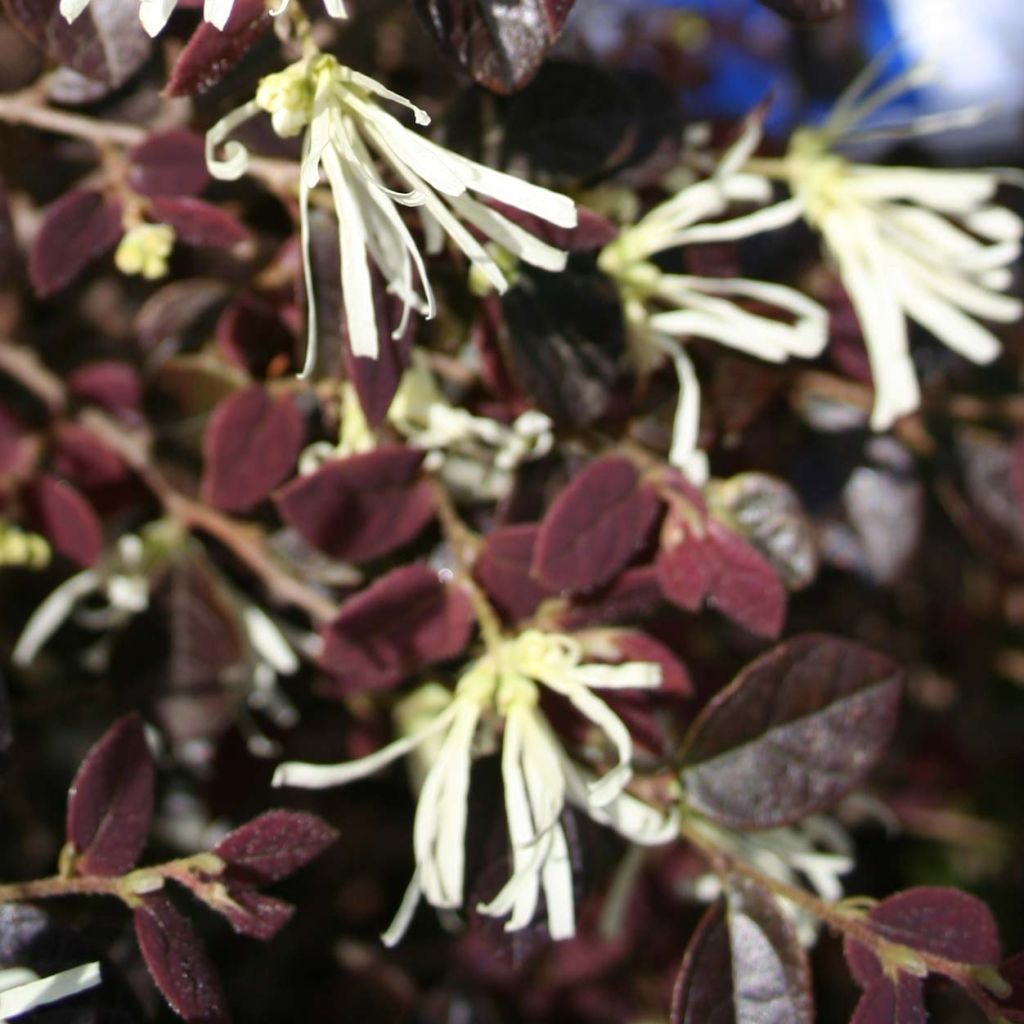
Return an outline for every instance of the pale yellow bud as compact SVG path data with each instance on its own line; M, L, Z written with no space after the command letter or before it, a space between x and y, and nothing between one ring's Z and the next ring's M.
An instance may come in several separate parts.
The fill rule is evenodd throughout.
M120 271L127 275L140 275L149 280L159 279L168 273L168 259L173 249L175 234L172 227L162 224L139 224L126 231L115 253L115 264Z

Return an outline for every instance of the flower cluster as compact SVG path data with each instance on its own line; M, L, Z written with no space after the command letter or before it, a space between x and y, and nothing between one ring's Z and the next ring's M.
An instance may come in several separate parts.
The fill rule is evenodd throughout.
M593 820L611 827L637 844L651 845L671 840L677 823L626 792L632 774L633 743L626 725L596 692L602 689L646 689L659 686L662 672L656 663L633 662L611 665L584 662L580 644L570 636L527 630L483 655L466 669L452 691L432 682L413 695L397 717L408 725L405 735L375 753L355 761L330 766L291 762L279 766L273 784L317 788L341 785L370 774L401 757L419 749L429 765L422 778L414 825L415 873L399 913L384 937L388 945L400 940L421 897L437 908L459 908L464 900L466 832L471 765L479 741L503 726L501 763L507 826L512 852L512 876L492 900L477 907L482 914L508 918L506 928L513 931L531 923L543 893L550 935L557 940L575 934L572 870L561 815L567 802L584 810ZM539 702L544 691L559 695L602 732L614 756L614 765L598 777L571 757L542 710Z

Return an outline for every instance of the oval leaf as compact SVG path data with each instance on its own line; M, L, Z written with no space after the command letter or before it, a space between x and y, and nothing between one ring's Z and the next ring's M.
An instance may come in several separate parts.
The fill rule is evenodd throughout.
M684 748L686 764L682 777L689 803L712 819L735 828L769 828L788 824L829 806L858 784L884 753L895 724L901 688L901 674L891 660L847 639L822 635L807 635L780 645L751 664L705 708L694 724Z
M32 244L29 256L29 275L36 293L41 297L47 297L67 285L94 259L113 247L122 234L121 209L118 201L106 199L100 192L79 189L71 191L52 204L44 211L41 225Z
M184 243L200 247L230 248L248 238L250 233L237 219L213 204L188 196L171 196L161 195L150 199L150 212L154 219L173 228L177 238Z
M210 181L205 158L205 147L203 138L189 131L178 129L152 133L130 151L129 185L134 192L148 196L190 196L200 193Z
M229 1018L225 999L219 978L191 925L162 893L145 896L134 912L134 925L137 940L149 973L172 1009L186 1021L198 1024L226 1024Z
M442 584L434 571L424 565L417 564L393 570L362 592L344 602L337 616L325 629L321 665L336 678L326 692L336 695L389 689L416 671L459 654L468 642L474 621L469 599L461 588Z
M502 615L512 623L530 617L543 599L552 595L551 590L540 585L530 574L538 530L538 524L524 524L498 528L487 533L473 567L474 577L484 588L489 598Z
M287 396L275 400L258 384L232 395L218 405L210 419L203 441L204 467L201 490L204 500L226 511L247 511L259 503L293 471L305 434L304 422L294 402Z
M643 544L661 506L652 490L641 486L638 474L632 463L624 457L610 456L598 460L583 470L555 500L545 516L537 537L531 572L539 582L555 591L589 591L607 583L623 569Z
M290 875L318 856L337 839L338 832L317 816L308 813L279 810L271 810L231 832L216 845L212 851L227 863L232 877L256 885L269 884Z
M329 462L310 475L298 478L283 489L275 500L282 519L300 533L306 541L333 557L358 562L379 557L413 540L434 516L434 503L430 483L419 478L424 452L392 444L367 453Z
M38 531L44 534L56 551L80 566L90 566L96 564L102 549L102 532L99 520L91 505L75 487L52 476L42 476L26 487L21 493L29 519Z
M133 712L118 720L90 750L80 766L69 791L66 819L67 841L73 845L77 853L75 864L78 873L85 875L118 876L133 868L146 842L153 807L155 766L145 738L142 720Z

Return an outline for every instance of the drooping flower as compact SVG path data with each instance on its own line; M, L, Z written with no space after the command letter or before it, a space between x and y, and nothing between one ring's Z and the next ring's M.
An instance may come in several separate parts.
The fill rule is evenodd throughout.
M730 202L765 203L771 198L771 186L763 179L737 170L750 153L751 137L749 128L723 157L714 179L692 183L647 213L639 222L626 228L600 253L599 267L617 282L622 299L633 358L640 372L647 373L668 357L674 362L680 389L669 460L700 485L707 477L706 456L697 448L700 396L697 375L682 343L689 338L706 338L767 361L782 362L791 357L812 358L820 354L827 341L827 313L817 302L787 286L743 278L711 278L663 271L651 259L686 243L698 224L727 211ZM748 301L773 308L778 315L770 316L745 307Z
M100 963L93 962L43 977L26 968L14 967L0 970L0 1024L5 1024L8 1019L19 1016L86 991L101 984Z
M882 431L920 404L919 386L910 351L908 320L914 321L960 355L976 363L989 363L1001 351L997 337L981 321L1014 322L1024 313L1022 301L1007 294L1012 281L1011 265L1020 257L1024 220L995 201L997 190L1008 174L995 170L950 170L861 164L841 154L840 150L878 138L911 137L977 122L977 110L924 117L903 127L872 127L871 118L897 96L928 81L930 69L919 65L884 86L875 84L883 62L875 62L847 89L821 127L797 130L783 159L748 159L724 170L714 181L725 190L732 174L744 182L760 177L763 188L778 180L789 188L791 195L779 203L721 223L697 225L678 234L680 244L733 240L775 229L801 218L818 231L846 289L861 324L876 389L871 425Z
M344 784L370 774L402 756L422 750L424 767L414 823L415 873L394 922L382 938L390 945L400 940L421 897L437 908L455 908L463 905L468 792L475 746L480 733L503 723L502 770L506 817L512 852L512 876L494 899L478 907L480 913L507 918L508 931L531 923L543 892L549 929L553 939L569 938L576 932L572 873L561 815L567 803L575 804L597 822L613 828L634 842L649 845L670 841L677 829L674 815L663 815L625 791L632 774L632 739L624 723L595 691L610 688L650 688L661 684L661 668L653 663L631 662L615 665L584 663L580 645L570 636L528 630L473 662L451 692L435 682L420 689L399 709L406 725L405 735L367 757L333 766L288 762L279 766L273 784L317 788ZM538 705L544 688L565 698L603 733L615 755L615 765L599 777L573 760Z
M165 26L177 4L177 0L138 0L140 21L147 33L155 37ZM219 29L224 30L234 5L234 0L204 0L204 19ZM60 12L67 21L72 22L81 15L89 4L89 0L60 0ZM334 17L341 18L347 16L343 0L324 0L326 11ZM280 14L289 6L290 0L282 0L271 10L271 14Z
M307 295L312 295L309 225L310 194L324 176L329 184L338 223L342 288L349 339L354 355L375 357L379 348L371 269L376 266L388 288L403 304L402 322L394 333L403 333L411 310L433 317L436 303L418 244L397 210L401 206L418 209L428 252L437 252L448 237L499 292L509 286L499 264L466 224L523 260L548 270L562 270L567 257L473 195L490 198L564 228L576 225L576 205L567 197L471 161L421 136L383 108L382 101L408 108L420 126L430 123L426 112L367 76L341 65L330 55L316 54L262 80L255 99L226 116L207 134L207 161L211 174L226 181L240 177L248 167L247 149L229 136L241 123L261 112L269 113L276 133L284 137L303 134L299 195L302 244ZM308 301L307 375L316 359L316 321L313 301Z

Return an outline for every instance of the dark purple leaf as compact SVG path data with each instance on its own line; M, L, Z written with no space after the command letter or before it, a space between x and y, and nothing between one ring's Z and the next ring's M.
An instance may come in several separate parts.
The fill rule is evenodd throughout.
M281 517L310 543L333 557L359 562L377 558L413 540L434 516L434 503L430 483L419 476L424 452L392 444L367 453L327 463L311 474L294 480L277 495L276 502Z
M66 837L76 852L76 871L83 875L118 876L134 867L146 841L153 808L155 777L155 765L145 739L143 724L139 716L133 713L118 720L90 750L78 770L69 791L66 819Z
M884 753L895 725L901 689L899 671L889 659L844 638L810 634L781 644L748 666L710 702L693 725L684 747L686 765L682 777L689 803L714 820L735 828L768 828L788 824L831 805L859 783Z
M394 569L360 593L344 602L336 617L324 630L324 648L320 663L335 678L327 693L344 694L384 690L392 687L413 673L459 654L469 641L474 619L469 599L459 586L442 584L434 571L424 565L417 564Z
M128 474L128 469L121 457L110 448L90 429L78 423L61 423L52 437L50 458L54 471L88 491L123 482Z
M1010 995L998 1001L1000 1011L1006 1019L1014 1024L1024 1024L1024 953L1018 953L1002 963L998 972L1011 988Z
M764 5L793 21L803 23L822 20L838 15L846 9L846 0L760 0Z
M495 607L511 622L517 622L531 616L542 600L552 595L552 591L540 585L530 574L538 530L538 524L525 524L498 528L486 534L473 568L474 576L484 588Z
M714 906L704 916L687 949L674 994L671 1018L672 1024L812 1024L814 1017L808 960L789 923L772 895L747 881L734 878L729 881L726 907Z
M294 914L294 907L287 902L248 887L229 884L227 897L208 904L226 918L236 933L263 941L271 939L285 926Z
M253 885L265 885L287 877L318 856L337 839L337 831L313 814L272 809L235 830L221 840L212 850L228 864L231 876Z
M452 57L480 83L495 91L506 93L521 89L538 70L548 50L558 36L575 0L523 0L513 5L502 4L494 0L414 0L414 5L440 48Z
M53 476L44 475L30 483L21 493L28 517L35 528L47 538L54 550L80 566L93 566L101 554L103 540L101 526L94 509L74 486Z
M141 905L134 910L134 926L139 947L151 976L172 1009L189 1024L225 1024L229 1019L226 1001L216 972L191 925L163 894L153 894L143 898Z
M259 503L293 471L305 434L305 424L293 400L286 395L274 400L261 385L254 385L231 396L218 405L210 419L203 441L204 463L201 493L205 501L227 511L246 512Z
M153 44L139 24L136 5L123 3L118 0L93 0L76 21L71 25L59 14L59 0L2 0L3 7L13 23L36 45L43 50L58 64L67 66L86 78L110 87L117 87L127 81L147 60Z
M239 292L217 320L216 329L217 342L227 361L244 368L253 378L279 376L294 365L295 335L284 320L285 303L276 295L253 290Z
M264 0L235 0L224 32L205 22L197 28L182 51L171 72L166 90L168 96L188 96L207 91L218 82L236 65L255 42L271 28L272 20Z
M111 360L98 360L81 365L67 376L66 385L69 392L81 401L93 403L115 415L133 418L140 412L142 400L142 387L137 370L128 364Z
M866 988L856 1007L850 1024L927 1024L927 1016L923 996L923 984L921 979L901 973L895 982L882 976Z
M44 210L41 224L32 244L29 257L29 275L36 293L41 297L47 297L67 285L93 260L112 248L122 235L121 211L120 202L105 197L97 191L77 189L69 192Z
M889 941L960 963L995 965L1001 960L1001 945L997 927L988 907L978 899L956 889L940 887L917 887L899 893L882 901L869 912L867 920L874 932ZM858 942L848 939L844 951L853 976L863 988L885 977L884 967L869 949Z
M631 462L624 457L608 456L593 463L580 473L553 502L539 528L531 572L540 583L555 591L591 591L608 582L624 568L643 544L661 508L653 489L641 486L639 475Z
M705 538L703 517L692 510L686 511L670 508L662 524L660 550L655 563L658 583L666 598L685 610L695 612L702 607L715 572L715 562L713 550Z
M596 594L588 596L586 601L577 598L572 606L560 618L561 625L569 631L604 623L617 623L646 616L662 602L662 595L654 566L646 565L628 568L617 577L610 586Z
M194 133L180 129L151 133L128 153L130 164L128 183L134 192L151 197L162 196L189 196L199 194L210 181L205 158L204 140Z
M154 219L173 228L178 239L187 244L202 247L230 248L249 238L249 232L237 219L213 204L188 196L155 196L150 201L150 213Z

